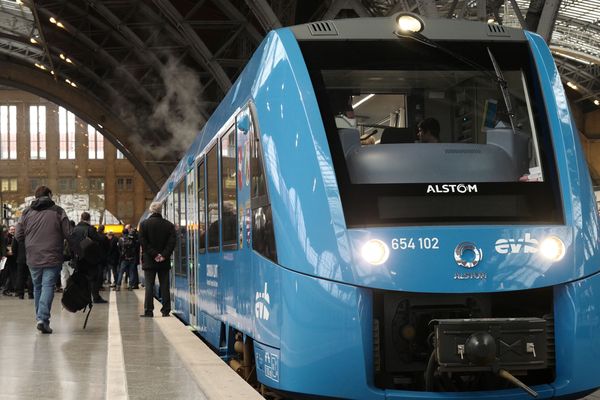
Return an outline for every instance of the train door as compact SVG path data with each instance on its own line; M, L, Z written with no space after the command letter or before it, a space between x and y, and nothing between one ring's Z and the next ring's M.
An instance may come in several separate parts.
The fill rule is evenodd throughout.
M204 277L206 277L206 190L206 182L205 163L203 155L198 161L196 178L197 194L196 198L197 222L197 256L196 261L197 286L196 290L198 322L199 327L203 325L200 315L203 310L202 305L205 299L201 298L202 287L205 282Z
M197 255L197 243L196 239L197 227L197 214L195 204L195 170L192 169L187 173L186 184L187 238L187 260L189 307L189 323L193 326L197 326L197 267L196 263Z
M174 213L174 200L173 202L174 196L172 191L168 196L165 203L164 208L164 212L165 218L175 224ZM175 300L174 295L174 269L175 257L171 257L170 264L171 262L171 268L169 273L170 275L169 279L170 285L170 289L171 309L175 310L174 304Z

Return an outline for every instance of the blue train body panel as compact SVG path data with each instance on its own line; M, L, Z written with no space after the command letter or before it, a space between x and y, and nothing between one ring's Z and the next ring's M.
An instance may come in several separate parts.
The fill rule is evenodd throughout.
M432 399L443 398L526 399L530 396L521 390L498 385L498 390L433 391L418 389L423 372L409 384L404 370L410 363L402 354L390 356L378 344L397 347L398 317L404 300L418 304L410 318L419 318L422 309L435 308L435 298L456 309L461 321L472 317L460 311L474 299L492 310L501 306L511 311L510 295L536 303L535 296L550 298L549 315L538 315L549 322L546 334L556 350L543 378L532 378L532 387L543 399L591 390L600 385L592 366L600 354L598 335L600 298L598 216L587 167L558 73L547 46L539 36L526 32L523 40L530 47L532 63L548 121L546 150L551 147L556 172L561 223L467 224L388 224L384 226L348 226L339 175L321 103L295 30L285 28L269 33L155 199L168 202L183 177L199 165L226 126L232 125L237 139L236 184L237 203L236 248L205 252L188 245L188 253L196 253L195 274L173 274L174 309L214 347L228 357L233 356L231 331L239 332L254 343L257 379L263 384L282 391L354 399ZM232 117L251 113L259 135L277 252L276 261L253 249L254 216L253 177L250 172L251 135L234 124ZM389 246L389 258L380 265L371 265L361 254L364 244L375 238ZM456 248L458 243L475 243L483 261L473 269L457 264ZM556 262L543 257L540 247L547 237L559 238L564 244L564 256ZM444 319L431 310L431 320ZM410 329L398 336L412 338ZM199 207L197 198L190 204Z

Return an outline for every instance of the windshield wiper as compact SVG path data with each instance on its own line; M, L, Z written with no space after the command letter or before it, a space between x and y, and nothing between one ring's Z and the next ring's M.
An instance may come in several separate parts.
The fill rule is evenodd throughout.
M473 68L478 71L483 73L497 82L500 88L507 111L511 128L514 134L516 131L515 115L512 106L508 85L498 64L489 47L486 47L495 71L495 74L490 73L488 69L482 66L476 62L465 57L433 41L422 34L417 32L396 32L397 37L409 38L418 42L434 48Z
M496 75L496 79L502 93L505 104L507 111L512 130L516 135L516 128L515 115L513 111L508 84L503 75L502 71L499 66L492 52L488 46L487 50L493 65Z

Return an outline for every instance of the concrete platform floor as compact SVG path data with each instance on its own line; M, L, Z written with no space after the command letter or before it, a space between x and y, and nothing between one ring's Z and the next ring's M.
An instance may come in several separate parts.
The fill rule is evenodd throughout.
M155 306L155 318L142 318L143 290L101 293L110 303L94 305L87 327L82 329L85 313L73 314L63 309L60 302L61 294L56 294L53 304L51 322L53 334L42 334L36 330L33 300L21 300L15 297L0 296L0 399L108 399L112 400L131 399L196 399L200 400L223 399L262 399L259 395L213 353L175 317L166 318L160 317L160 305Z

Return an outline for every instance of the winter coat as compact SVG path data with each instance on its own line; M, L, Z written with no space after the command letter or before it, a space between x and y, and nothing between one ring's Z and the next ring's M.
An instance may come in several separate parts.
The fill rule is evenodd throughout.
M112 239L109 239L109 249L107 255L107 263L110 265L114 266L118 266L119 264L120 254L118 244L119 239L113 235Z
M54 203L49 196L44 196L34 200L29 207L25 209L16 227L16 237L18 241L24 241L27 261L30 267L43 267L60 266L63 262L63 240L69 237L72 229L65 211Z
M149 269L156 270L166 270L170 269L170 258L174 250L176 241L176 234L174 225L170 222L162 217L160 213L153 213L144 221L140 225L139 236L143 254L143 259L142 268L145 270ZM161 262L156 262L155 258L159 253L166 259Z
M20 265L25 265L27 264L26 257L26 252L25 248L24 241L18 241L15 237L12 243L12 249L13 253L16 257L16 261L17 265L22 264Z
M71 243L73 243L73 246L78 246L81 241L87 236L92 240L98 243L98 245L102 247L105 240L107 240L105 237L98 233L95 227L84 221L80 221L73 230L71 238ZM92 265L83 259L77 259L76 267L86 271ZM96 265L100 264L101 260L99 258Z

